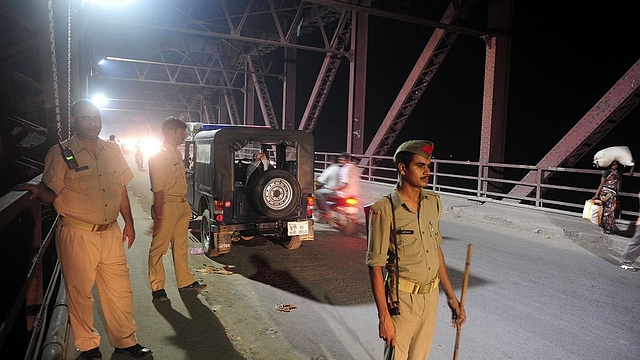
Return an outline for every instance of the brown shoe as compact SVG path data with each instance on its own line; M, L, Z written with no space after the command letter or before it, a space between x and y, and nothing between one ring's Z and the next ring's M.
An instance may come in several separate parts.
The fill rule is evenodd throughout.
M207 286L206 284L202 284L196 281L195 281L189 285L182 287L178 289L181 292L186 291L190 291L192 290L197 291L206 288Z

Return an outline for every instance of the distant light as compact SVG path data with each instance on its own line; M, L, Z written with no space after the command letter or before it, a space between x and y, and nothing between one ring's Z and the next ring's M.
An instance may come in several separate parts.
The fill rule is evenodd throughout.
M99 108L101 108L106 106L108 102L108 100L106 96L102 94L98 94L94 96L93 95L92 102Z
M127 6L135 2L137 0L83 0L82 3L83 7L86 4L91 4L95 6L104 7L122 7Z
M100 60L97 65L101 66L102 65L106 62L106 58L105 60L104 58Z

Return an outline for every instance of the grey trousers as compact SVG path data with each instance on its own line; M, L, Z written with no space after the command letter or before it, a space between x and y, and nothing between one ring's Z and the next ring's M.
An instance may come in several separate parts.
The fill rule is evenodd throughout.
M630 240L626 247L621 256L620 263L623 264L632 264L640 255L640 225L635 230L634 236Z

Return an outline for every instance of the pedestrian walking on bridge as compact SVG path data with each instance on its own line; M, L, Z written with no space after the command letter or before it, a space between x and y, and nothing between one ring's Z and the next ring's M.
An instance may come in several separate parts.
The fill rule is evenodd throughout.
M623 269L632 271L636 271L640 270L633 265L640 255L640 216L636 219L635 228L635 232L633 236L627 245L625 249L621 255L619 267ZM640 200L640 191L638 194Z
M600 184L596 193L592 199L594 200L601 199L603 208L601 227L603 228L602 232L606 234L618 234L620 231L616 222L616 218L621 208L619 201L618 194L623 175L633 175L634 171L633 165L628 172L624 172L619 162L614 160L607 168L607 169L603 171Z

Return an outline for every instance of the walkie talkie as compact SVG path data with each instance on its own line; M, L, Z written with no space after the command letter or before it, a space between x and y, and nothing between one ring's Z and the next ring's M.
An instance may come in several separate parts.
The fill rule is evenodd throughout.
M61 150L62 156L64 159L67 165L70 170L74 170L78 168L79 166L77 161L72 151L69 147L64 148L60 142L58 142L58 144Z

